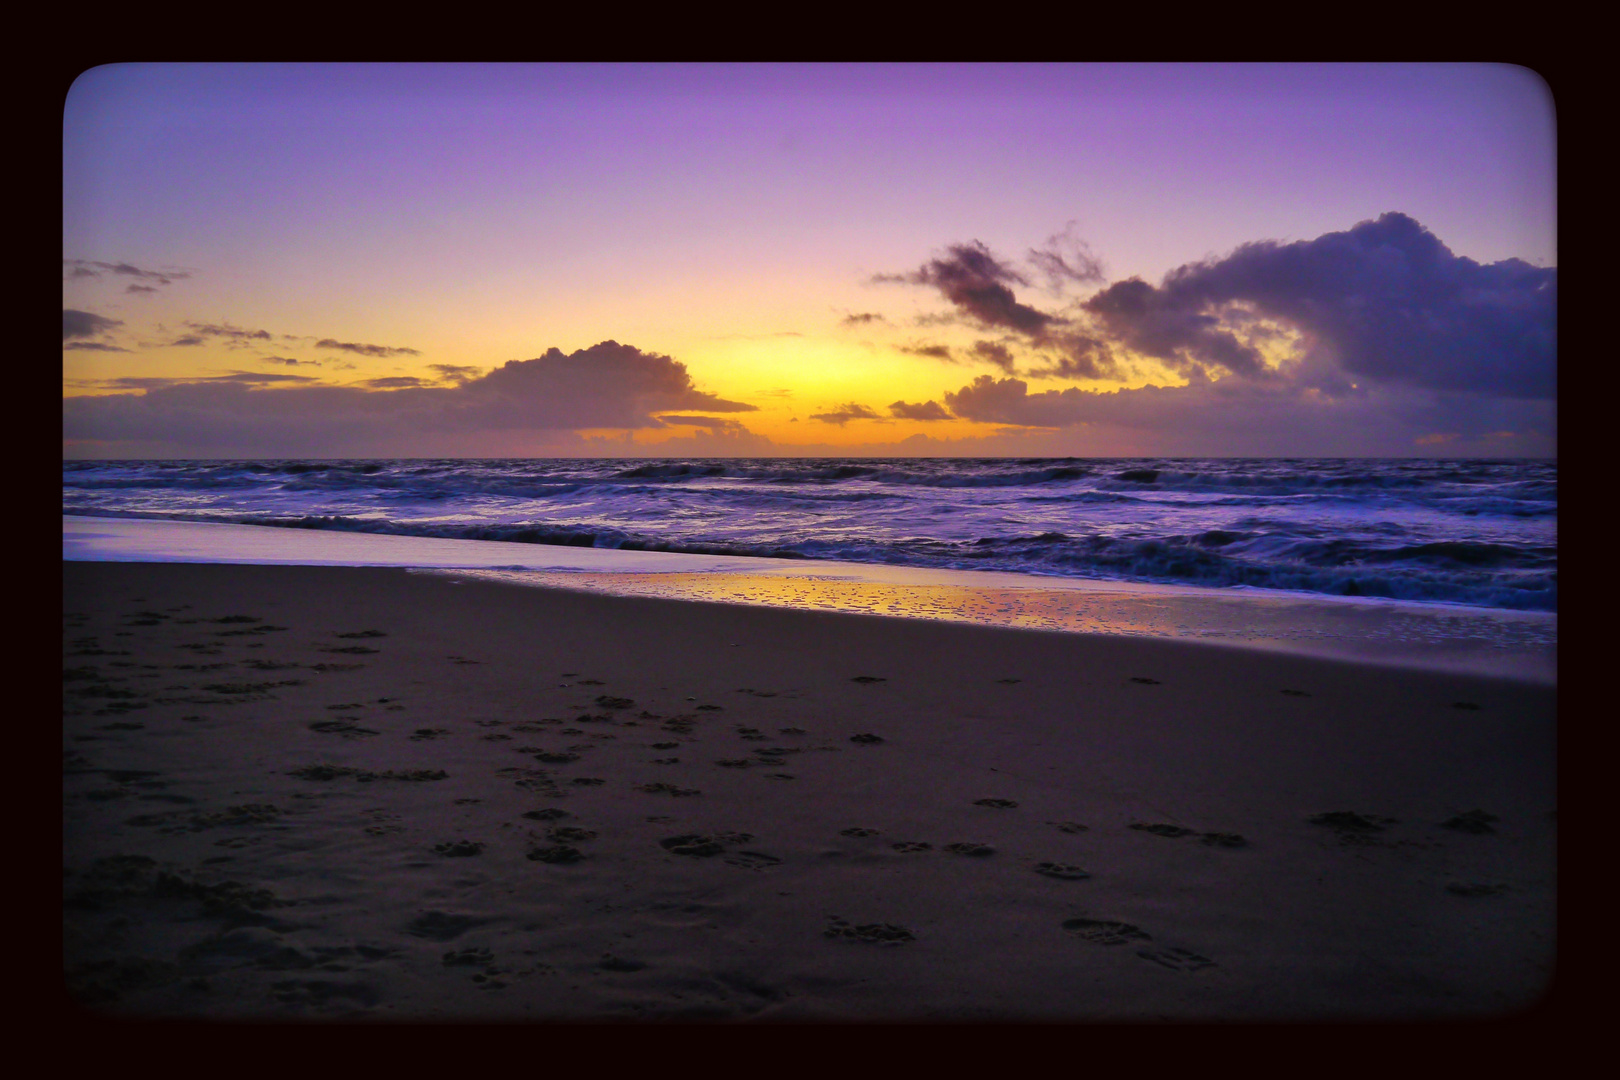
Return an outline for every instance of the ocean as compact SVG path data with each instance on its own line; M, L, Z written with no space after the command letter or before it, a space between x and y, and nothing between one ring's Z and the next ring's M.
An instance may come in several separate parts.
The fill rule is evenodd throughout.
M561 459L397 460L71 461L63 464L63 513L617 549L820 560L1225 589L1257 588L1329 596L1360 596L1526 611L1557 611L1557 463L1539 460L1321 459Z

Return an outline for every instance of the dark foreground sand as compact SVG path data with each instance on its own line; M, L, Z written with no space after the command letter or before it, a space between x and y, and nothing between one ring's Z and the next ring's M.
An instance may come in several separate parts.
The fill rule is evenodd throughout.
M301 1018L1013 1019L1482 1017L1527 1007L1547 989L1555 950L1555 691L1546 687L1183 644L789 610L634 599L478 583L384 569L64 563L64 966L73 998L110 1015Z

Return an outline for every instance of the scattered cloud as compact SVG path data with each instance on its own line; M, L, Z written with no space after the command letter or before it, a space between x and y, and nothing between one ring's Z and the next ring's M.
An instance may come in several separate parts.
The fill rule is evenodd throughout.
M809 415L809 419L842 426L851 420L862 419L869 419L880 420L885 418L867 406L855 403L847 403L830 412Z
M397 389L433 385L430 381L412 376L392 376L390 377L381 377L362 380L359 385L374 389Z
M460 383L468 381L479 376L485 369L479 366L469 365L433 364L428 367L437 373L440 380Z
M420 356L419 350L406 347L394 347L372 344L338 341L329 337L316 341L316 347L349 352L370 357L386 358L403 355Z
M976 359L993 364L1009 374L1014 371L1014 359L1010 350L1004 344L983 340L979 340L971 347L971 353Z
M730 419L707 416L679 415L663 415L657 418L666 424L697 427L722 431L743 431L747 430L740 422Z
M1105 265L1091 250L1086 242L1077 235L1077 222L1069 221L1063 231L1048 238L1044 246L1030 250L1027 257L1029 262L1046 280L1048 289L1055 292L1073 284L1101 284L1107 280Z
M69 280L96 280L108 274L132 277L156 284L145 286L133 284L125 291L138 291L147 292L156 291L156 287L169 285L174 281L188 278L192 276L190 271L166 270L162 271L143 269L127 263L111 263L91 260L73 259L63 259L64 279Z
M212 376L172 377L122 377L94 380L79 380L80 384L115 390L152 390L187 384L228 383L243 385L298 384L319 381L313 377L276 373L235 372L227 374Z
M948 346L938 344L922 345L915 344L898 346L900 351L908 354L922 356L953 363L957 362L956 357Z
M259 358L264 362L279 364L290 366L320 366L319 361L302 360L288 357L270 356Z
M63 308L62 336L64 341L104 334L119 326L123 325L122 321L80 310Z
M1010 265L996 258L983 243L978 240L949 246L944 256L930 260L917 270L902 274L876 275L873 281L917 284L935 287L959 312L981 327L1007 330L1038 338L1054 320L1053 316L1017 301L1010 284L1030 285L1029 279Z
M221 341L229 348L239 348L253 346L261 342L269 342L273 336L263 329L253 330L233 326L227 323L217 324L201 323L187 320L184 324L188 332L166 344L173 346L200 346L215 340Z
M841 321L841 325L847 326L862 325L877 323L887 323L887 319L881 313L867 312L847 314Z
M69 341L62 346L65 351L95 351L118 352L130 352L131 350L115 345L95 342L79 341Z
M896 418L923 421L938 421L952 419L951 414L935 401L931 400L913 405L901 399L888 406L891 415Z

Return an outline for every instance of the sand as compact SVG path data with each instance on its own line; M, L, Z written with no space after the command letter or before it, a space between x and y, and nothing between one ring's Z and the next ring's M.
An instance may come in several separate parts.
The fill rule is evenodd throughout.
M1528 1007L1547 991L1555 954L1555 689L1549 685L1181 642L596 594L370 568L64 562L64 964L73 1001L104 1015L286 1019L1098 1020L1495 1017Z

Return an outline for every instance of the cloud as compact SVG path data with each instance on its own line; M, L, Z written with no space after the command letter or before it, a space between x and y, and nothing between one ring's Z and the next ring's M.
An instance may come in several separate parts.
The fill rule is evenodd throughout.
M1048 238L1044 246L1028 251L1028 260L1045 278L1049 289L1057 291L1072 283L1089 284L1100 284L1106 281L1105 265L1076 234L1076 222L1070 221L1063 231Z
M1197 378L1185 386L1149 386L1101 392L1073 387L1031 394L1025 380L982 375L957 391L945 391L944 402L960 418L1018 429L1048 429L1054 452L1157 455L1378 456L1421 453L1435 445L1419 441L1435 432L1458 433L1458 453L1489 453L1493 444L1504 454L1551 454L1556 446L1556 404L1550 401L1506 398L1474 392L1440 391L1394 385L1338 396L1283 381L1259 382Z
M405 376L395 376L391 377L382 377L363 380L360 385L375 389L396 389L432 385L429 381L417 377Z
M130 352L131 350L115 345L94 342L78 341L70 341L63 345L64 351L96 351L119 352Z
M190 332L168 343L171 346L194 346L207 344L210 339L222 340L228 348L238 348L251 346L259 342L269 342L273 336L263 329L253 330L233 326L227 323L221 324L200 323L188 320L183 324Z
M263 362L281 364L289 366L320 366L319 361L301 360L293 358L274 356L268 356L260 358Z
M393 347L371 344L338 341L329 337L316 341L316 347L344 351L366 356L384 358L403 355L420 356L419 350L406 347Z
M842 426L850 420L859 419L883 419L883 417L867 406L855 403L847 403L830 412L809 415L809 419Z
M527 447L581 448L568 433L588 429L662 428L661 412L733 413L755 411L756 406L697 390L685 366L667 356L608 341L567 355L554 348L538 358L509 362L481 376L450 387L420 385L389 389L315 384L304 376L244 374L155 385L146 392L71 397L63 400L65 439L132 444L149 453L213 456L378 454L395 455L522 454ZM295 385L263 386L267 380L297 380Z
M76 259L64 259L65 278L69 280L99 279L106 274L135 277L144 280L154 282L159 286L166 286L174 281L190 278L191 272L170 270L164 271L146 270L127 263L113 263ZM133 284L127 291L156 291L153 287L140 287Z
M976 359L993 364L1009 374L1014 370L1014 359L1011 352L1005 345L990 341L980 340L973 345L971 351Z
M1238 333L1257 317L1278 321L1299 331L1305 344L1299 377L1328 392L1344 393L1353 380L1452 391L1472 391L1515 398L1551 399L1556 394L1557 270L1510 259L1486 265L1452 253L1438 238L1406 214L1388 213L1344 231L1292 243L1264 241L1243 245L1225 257L1178 267L1157 288L1137 279L1117 283L1086 301L1084 307L1114 341L1182 370L1217 369L1252 378L1269 375L1258 350Z
M439 378L444 381L465 382L478 376L485 370L481 367L468 365L435 364L429 365L430 369L438 373Z
M246 385L255 385L316 382L315 378L311 377L277 373L236 372L217 376L173 377L121 377L98 380L81 380L81 384L92 385L107 389L128 390L151 390L186 384L213 383L230 383Z
M80 310L64 308L62 314L62 335L64 342L72 339L89 337L110 332L113 328L123 325L122 321Z
M906 345L898 346L899 351L909 354L927 357L953 363L957 362L956 357L948 346L937 344L931 345Z
M875 323L886 323L888 320L881 313L864 312L847 314L841 321L841 325L849 326L856 325L863 325Z
M728 419L708 416L674 415L663 415L656 418L666 424L700 427L715 431L747 431L745 427L737 421Z
M900 399L888 406L891 415L897 418L924 421L937 421L951 419L951 414L935 401L931 400L913 405Z
M1255 383L1283 383L1341 396L1369 384L1550 400L1556 395L1557 271L1510 259L1486 265L1456 255L1412 217L1393 212L1309 241L1252 241L1223 256L1177 267L1156 286L1137 278L1114 283L1056 313L1019 303L1011 288L1031 280L980 242L954 245L916 271L873 279L931 286L952 303L955 315L980 328L1002 329L1011 337L973 346L972 355L1014 374L1011 345L1020 341L1041 358L1024 372L1038 378L1124 379L1131 356L1185 378L1238 378ZM1073 225L1029 253L1029 263L1055 288L1103 282L1103 265L1073 233Z
M1054 320L1053 316L1017 301L1008 283L1028 285L1029 279L1011 266L995 257L983 243L976 240L968 243L950 245L944 256L930 260L916 271L900 274L874 276L876 282L898 282L933 286L960 312L981 327L1003 329L1038 338Z

